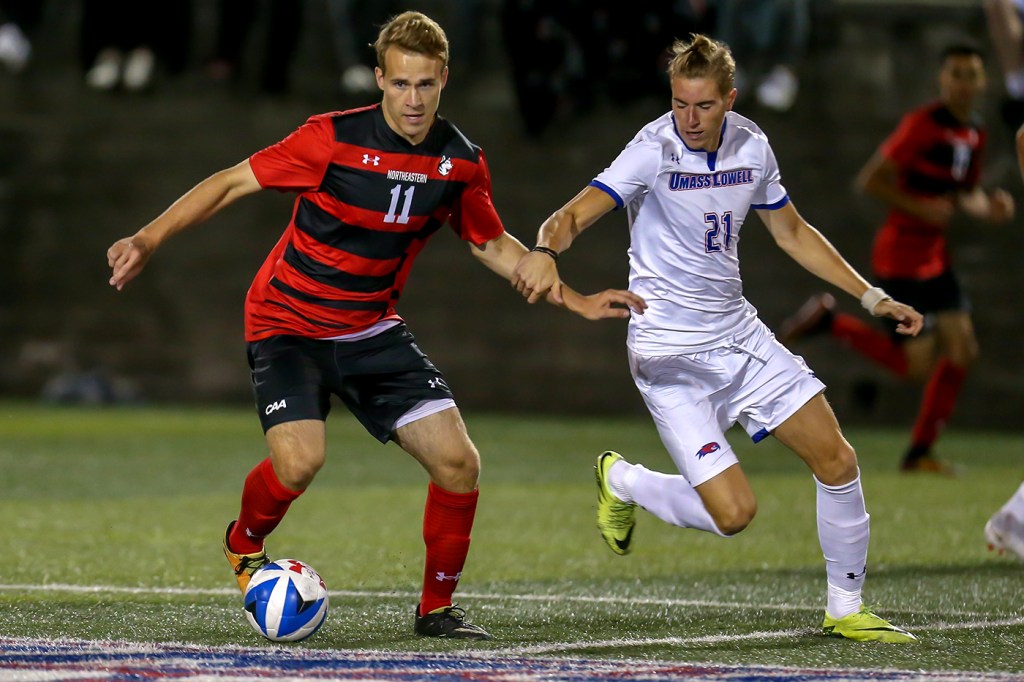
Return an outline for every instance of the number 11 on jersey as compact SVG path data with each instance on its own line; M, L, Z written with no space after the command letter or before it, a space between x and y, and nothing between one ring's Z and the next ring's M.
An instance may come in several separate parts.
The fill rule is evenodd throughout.
M413 195L416 188L415 185L411 185L405 190L402 205L401 214L396 214L400 197L402 194L402 188L401 184L396 184L390 193L391 197L390 205L387 213L383 219L385 223L391 223L408 224Z

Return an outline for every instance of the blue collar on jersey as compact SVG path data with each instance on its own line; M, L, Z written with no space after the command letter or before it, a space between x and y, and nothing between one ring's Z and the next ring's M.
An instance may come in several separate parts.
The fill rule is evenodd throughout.
M720 135L720 139L718 147L715 151L709 152L702 149L694 149L689 147L683 138L679 133L673 115L673 128L681 142L688 151L696 153L703 153L707 155L707 163L709 171L714 172L717 160L717 153L723 147L727 125L727 118L724 118Z

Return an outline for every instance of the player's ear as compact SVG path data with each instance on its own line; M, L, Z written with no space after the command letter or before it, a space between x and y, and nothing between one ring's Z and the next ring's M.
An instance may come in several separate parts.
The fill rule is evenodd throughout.
M726 97L726 110L731 111L737 96L737 89L733 87Z
M444 66L442 70L440 82L441 84L441 90L445 87L448 79L449 71L448 67Z

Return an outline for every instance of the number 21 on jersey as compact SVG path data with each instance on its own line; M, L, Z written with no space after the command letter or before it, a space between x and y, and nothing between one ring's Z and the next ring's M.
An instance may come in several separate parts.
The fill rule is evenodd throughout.
M733 215L730 210L721 214L713 213L705 213L704 220L709 226L705 233L705 248L707 253L715 253L730 249L732 245Z

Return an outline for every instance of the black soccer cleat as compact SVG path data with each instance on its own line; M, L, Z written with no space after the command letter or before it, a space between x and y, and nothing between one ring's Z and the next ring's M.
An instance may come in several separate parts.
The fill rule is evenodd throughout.
M465 610L455 604L421 616L417 606L414 628L416 635L431 637L478 640L489 640L493 637L480 626L466 622L465 617Z

